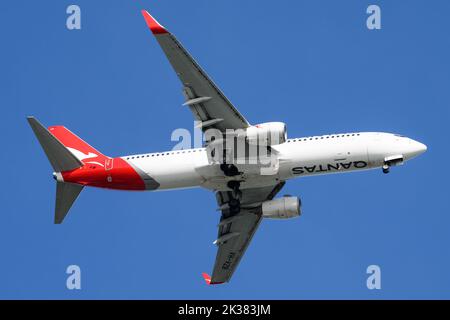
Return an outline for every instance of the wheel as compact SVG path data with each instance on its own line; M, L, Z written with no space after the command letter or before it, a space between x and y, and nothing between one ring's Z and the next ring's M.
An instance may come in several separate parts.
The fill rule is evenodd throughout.
M242 198L242 192L238 189L234 189L232 192L233 198L238 199L236 200L241 200Z
M242 197L242 193L239 188L240 188L240 182L238 181L232 180L227 183L227 187L231 189L232 191L232 198L240 200Z
M388 165L383 165L382 170L383 173L386 174L390 172L390 169Z
M227 164L225 163L220 165L220 169L224 172L225 175L230 177L235 176L240 174L239 170L238 169L236 166L232 164Z
M240 173L238 169L235 165L231 165L229 172L230 177L231 176L235 176L240 174Z
M229 211L231 215L232 215L236 214L240 212L240 201L236 199L230 199L230 201L228 203L229 207Z
M227 187L233 190L238 190L240 186L240 182L238 181L232 180L227 183Z
M234 208L230 208L230 213L231 215L235 215L239 213L240 211L240 207L232 207Z
M240 205L239 200L235 199L230 199L229 203L228 203L230 208L232 207L236 207Z

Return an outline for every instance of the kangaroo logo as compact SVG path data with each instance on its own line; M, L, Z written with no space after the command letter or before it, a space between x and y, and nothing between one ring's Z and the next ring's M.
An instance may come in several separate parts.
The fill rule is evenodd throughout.
M66 148L73 153L80 161L84 161L82 160L87 159L98 157L98 155L94 153L90 152L87 154L84 153L76 149L69 147Z
M76 149L69 147L66 148L73 153L79 160L84 162L85 159L89 159L98 157L99 155L95 153L91 152L90 152L86 154ZM101 163L96 161L89 161L84 163L89 164L95 164L104 167L104 164Z

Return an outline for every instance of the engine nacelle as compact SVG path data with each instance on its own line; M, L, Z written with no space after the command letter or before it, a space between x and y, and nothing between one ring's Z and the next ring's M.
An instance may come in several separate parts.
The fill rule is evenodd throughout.
M299 198L290 196L285 196L285 197L263 202L262 207L262 213L264 218L279 219L285 219L292 218L300 216L301 212L301 202Z
M286 124L281 122L269 122L250 127L246 129L245 133L245 137L246 141L250 144L268 145L268 146L281 144L287 141L287 133Z

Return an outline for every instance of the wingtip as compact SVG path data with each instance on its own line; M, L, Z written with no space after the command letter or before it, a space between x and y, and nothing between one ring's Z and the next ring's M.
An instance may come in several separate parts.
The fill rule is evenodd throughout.
M205 272L203 272L202 275L207 285L210 285L211 283L211 279L210 275Z
M169 32L152 16L151 16L149 12L143 9L142 8L141 12L149 28L152 32L154 34L165 34Z
M211 277L208 273L204 272L203 271L202 275L207 285L213 285L222 284L225 282L213 282L211 281Z

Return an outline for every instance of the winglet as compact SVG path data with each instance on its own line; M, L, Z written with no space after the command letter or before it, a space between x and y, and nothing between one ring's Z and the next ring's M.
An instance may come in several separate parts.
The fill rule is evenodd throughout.
M155 19L145 10L142 10L141 12L148 26L154 35L155 34L165 34L169 32Z
M202 275L204 279L208 286L209 285L211 284L211 279L210 275L204 272L203 271Z
M208 285L223 284L223 282L211 282L211 276L208 274L204 272L203 271L202 275L204 279L207 284Z

